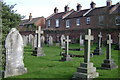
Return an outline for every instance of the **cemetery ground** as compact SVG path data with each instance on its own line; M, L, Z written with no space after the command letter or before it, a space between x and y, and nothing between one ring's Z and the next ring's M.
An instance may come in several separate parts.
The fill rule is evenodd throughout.
M25 74L17 76L9 77L7 78L56 78L61 79L59 78L67 79L68 79L68 80L72 78L74 73L75 73L77 69L80 65L80 63L84 62L84 58L82 57L74 57L73 56L72 61L63 61L65 62L59 61L60 60L62 56L60 56L60 52L64 50L59 49L61 48L57 46L52 46L48 47L47 45L44 45L44 49L43 47L44 52L46 55L47 56L42 56L38 57L30 55L32 54L32 50L33 50L31 46L29 45L24 48L24 60L25 66L28 70L29 71ZM99 77L98 77L99 79L104 78L119 78L120 74L118 74L119 68L118 69L108 70L100 69L101 65L102 64L104 59L106 59L106 47L104 46L102 47L103 53L102 55L93 55L95 56L91 57L90 62L94 63L94 67L96 67L96 72L99 72ZM120 59L119 61L120 57L118 50L114 50L114 44L112 47L112 60L113 58L115 62L118 66L120 61ZM84 50L82 51L69 51L70 55L71 54L83 55L84 54ZM70 48L79 48L79 44L70 44ZM97 45L95 43L91 48L91 52L93 52ZM80 47L83 48L83 46Z

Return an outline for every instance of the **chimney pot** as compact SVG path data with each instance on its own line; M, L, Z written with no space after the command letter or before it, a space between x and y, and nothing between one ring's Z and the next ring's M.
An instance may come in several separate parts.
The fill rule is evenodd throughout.
M32 20L32 13L30 13L29 17L29 21Z
M112 1L111 0L107 0L106 3L107 6L111 6L112 5Z
M65 7L65 12L69 11L69 8L67 4Z
M54 13L58 13L58 11L57 7L55 7L54 12Z
M90 5L91 5L91 8L95 8L96 3L95 3L92 1Z
M82 7L78 2L77 5L77 11L80 11Z

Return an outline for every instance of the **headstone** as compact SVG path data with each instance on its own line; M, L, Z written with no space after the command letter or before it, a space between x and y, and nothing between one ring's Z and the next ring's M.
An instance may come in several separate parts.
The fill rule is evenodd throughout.
M23 39L23 43L25 47L27 44L27 38L24 34L22 37Z
M33 38L33 35L31 34L29 34L29 44L33 45L32 44Z
M63 34L61 37L61 49L64 49L65 47L65 42L64 39L65 41L65 36Z
M107 48L106 53L106 60L105 58L104 63L101 64L103 65L101 65L103 69L111 69L118 68L118 66L116 65L111 57L111 46L112 42L111 35L109 33L107 36L107 46L106 50Z
M43 47L45 42L45 38L42 34L41 39L41 47Z
M72 59L69 54L69 43L71 40L70 41L69 37L68 35L65 41L65 52L62 58L61 57L61 61L68 61L72 60Z
M80 35L80 41L79 39L80 45L81 46L85 45L84 44L84 40L82 39L82 35Z
M38 47L37 46L37 33L34 37L34 48Z
M24 67L23 58L23 51L24 53L23 48L24 48L23 41L22 37L19 32L16 28L12 28L8 35L7 36L5 43L6 53L6 64L5 68L4 77L6 77L18 75L22 75L22 74L27 72L27 68Z
M37 36L37 46L33 52L33 54L31 55L38 56L45 56L43 49L42 51L41 42L41 34L43 34L43 32L41 30L41 25L40 27L39 25L38 30L36 30Z
M49 36L49 46L53 46L53 37L51 36Z
M99 76L99 73L96 72L96 68L94 66L93 68L93 63L90 62L90 50L91 40L93 40L93 36L91 34L91 29L88 29L88 30L87 34L89 35L85 35L85 37L84 42L85 40L84 45L84 63L81 63L80 67L77 68L77 72L74 74L73 79L80 80L85 79L89 79L87 78L91 79L89 78L95 78Z
M116 50L120 50L120 34L119 32L118 39L118 45L117 43L114 49Z
M57 34L57 37L56 46L60 46L60 38Z
M93 53L93 55L101 55L102 53L101 44L102 46L102 36L100 31L100 34L98 36L98 44L96 48Z

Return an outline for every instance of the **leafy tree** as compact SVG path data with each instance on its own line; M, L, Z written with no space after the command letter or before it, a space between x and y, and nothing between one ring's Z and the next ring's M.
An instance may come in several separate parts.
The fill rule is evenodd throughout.
M21 15L14 12L17 12L13 10L16 4L14 5L7 5L7 4L2 2L2 40L4 45L5 38L8 33L9 32L11 28L15 27L19 27L18 26L21 20Z

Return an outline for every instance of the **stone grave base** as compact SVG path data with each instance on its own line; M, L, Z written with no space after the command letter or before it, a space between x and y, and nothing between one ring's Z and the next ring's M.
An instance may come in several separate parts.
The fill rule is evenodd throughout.
M96 72L96 67L93 67L93 63L81 63L80 67L77 68L77 72L74 73L73 78L73 79L78 80L86 78L85 79L91 78L95 78L99 76L99 74L100 73Z
M69 56L71 55L67 55L66 57L66 55L62 57L60 61L71 61L72 59L73 58Z
M7 70L4 72L4 78L12 76L23 75L21 74L27 73L27 68L15 68L17 69Z
M83 48L79 48L77 49L70 49L68 50L75 51L80 51L85 50ZM64 50L65 50L65 48L61 48Z
M102 53L102 52L101 48L96 48L93 53L93 55L101 55Z
M42 48L35 48L32 55L35 56L45 56L44 51L43 52Z
M56 43L56 46L60 46L60 43Z
M79 55L69 54L71 58L72 57L84 57L84 55ZM64 52L60 52L60 56L65 56L66 54Z
M115 62L111 59L105 59L103 64L102 62L101 68L104 69L114 69L119 67L114 63Z

